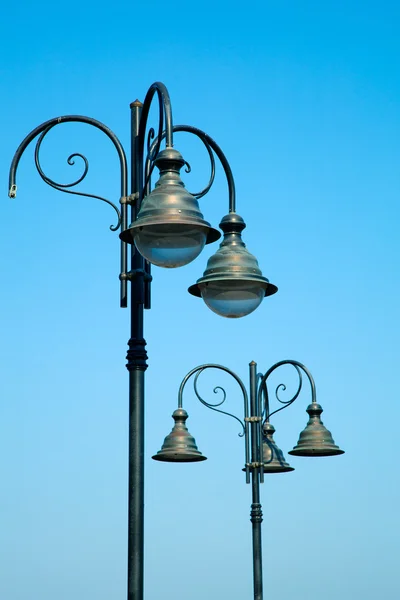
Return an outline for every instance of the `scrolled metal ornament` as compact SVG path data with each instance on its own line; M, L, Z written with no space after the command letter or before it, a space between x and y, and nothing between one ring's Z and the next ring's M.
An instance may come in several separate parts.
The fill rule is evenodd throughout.
M43 131L38 138L35 148L34 158L36 167L39 174L43 181L51 187L62 192L100 200L111 206L116 212L118 219L116 226L110 225L110 231L117 231L121 225L121 213L115 204L109 200L101 196L85 192L68 189L74 187L83 181L87 175L89 170L89 162L86 156L80 153L74 153L69 155L67 159L67 163L70 167L75 165L74 157L82 159L84 166L83 172L79 178L69 183L64 184L57 182L44 173L43 169L40 162L40 151L42 143L45 137L58 123L55 123Z
M69 165L74 164L73 158L78 156L83 159L85 165L83 174L79 178L73 182L68 184L60 184L54 181L44 173L40 165L39 156L39 151L44 138L50 130L57 125L70 122L83 123L93 126L99 129L109 137L117 151L120 163L120 167L121 175L120 179L121 185L121 197L127 196L127 164L124 150L116 135L106 126L102 123L92 118L79 115L67 115L51 119L43 123L28 134L17 149L11 164L9 178L9 195L12 199L16 197L16 172L22 155L29 144L39 135L39 138L36 144L35 153L35 164L42 179L47 183L57 189L73 187L81 182L86 177L88 170L88 160L84 155L77 153L70 155L67 160Z
M196 396L201 403L208 408L215 411L228 416L234 419L240 423L242 427L243 431L239 432L239 437L243 437L245 434L245 423L239 418L235 415L229 412L222 410L218 407L222 405L226 401L227 395L225 390L222 386L217 386L213 388L213 393L217 394L221 391L223 393L223 397L221 401L217 403L207 402L200 394L198 387L198 379L201 374L208 368L216 368L215 366L211 367L206 366L198 371L194 377L193 386Z
M242 430L238 435L245 438L245 452L246 478L249 479L249 458L250 454L249 441L249 404L247 391L242 381L233 371L219 364L210 363L198 366L190 371L183 379L180 385L178 396L178 409L173 413L173 417L175 424L171 433L166 437L162 448L157 454L152 457L156 460L160 460L172 462L183 462L203 460L195 444L194 439L180 421L188 419L187 413L183 408L183 393L187 383L192 376L194 376L193 386L195 394L198 399L203 405L212 410L228 416L240 423ZM220 386L214 386L213 391L216 395L221 391L223 395L222 399L215 403L205 400L198 390L198 379L201 374L208 369L217 369L223 371L231 376L238 383L242 393L244 404L244 417L243 421L235 415L219 408L227 400L227 394L224 388Z
M200 129L192 126L184 125L176 125L172 128L174 133L183 132L192 134L199 138L205 147L207 151L210 161L211 172L208 184L199 192L191 192L189 193L197 199L200 199L210 191L215 179L215 162L214 153L220 160L225 172L227 178L229 191L229 204L230 210L235 210L235 200L236 196L235 187L232 171L226 157L219 146L210 136ZM158 137L149 149L145 164L145 172L148 173L151 168L151 164L154 159L156 145L159 143ZM186 172L190 174L191 168L187 160L185 162L187 166ZM166 131L161 132L161 139L166 138Z
M292 404L298 397L302 388L302 373L304 373L308 379L311 389L311 402L307 408L309 419L305 429L301 432L298 443L288 454L299 456L317 457L338 455L345 453L335 443L329 430L326 428L321 420L320 416L323 411L321 405L317 403L315 382L312 375L306 366L299 362L294 360L283 360L272 366L261 378L259 386L258 396L259 400L264 394L265 406L265 423L269 423L270 417ZM275 390L275 397L283 406L270 413L267 385L266 384L267 380L273 371L284 365L289 365L295 368L299 377L299 385L294 395L287 401L282 400L279 396L279 390L286 390L286 386L280 383Z
M209 182L201 191L196 193L188 192L197 199L199 199L206 195L213 185L215 178L215 160L213 151L207 139L207 134L196 128L184 125L179 125L177 126L173 126L173 132L185 132L194 134L202 141L208 153L211 166L211 170ZM154 159L155 149L158 143L158 139L153 142L153 143L148 152L145 164L145 172L148 173L152 167L151 166ZM184 172L190 173L192 169L189 163L185 161L186 168ZM165 138L166 132L164 131L161 135L162 140Z
M297 361L293 360L283 360L273 365L264 375L260 374L257 376L260 378L258 396L259 394L259 401L263 395L264 401L263 412L267 421L273 415L288 407L299 397L303 384L302 371L306 374L310 382L313 398L315 395L315 384L311 374L306 367ZM299 379L298 386L294 394L287 400L282 399L280 396L280 391L286 391L287 387L284 383L278 384L275 390L275 397L277 401L284 405L270 413L269 404L269 397L267 385L267 381L271 374L278 368L284 365L288 365L293 367L297 372Z
M128 176L127 160L123 146L114 132L101 122L93 118L80 115L65 115L48 120L34 129L26 136L17 149L11 163L9 175L9 198L16 198L17 192L16 176L19 163L22 156L28 146L35 138L39 136L35 149L35 164L39 174L44 182L58 191L67 192L71 194L98 199L108 204L116 211L118 218L118 224L109 226L113 232L121 228L121 232L126 229L128 218L128 204L124 201L128 196L128 190L127 186ZM71 183L67 184L59 184L45 174L40 164L39 153L43 139L52 128L59 124L72 122L87 124L100 130L110 139L118 155L120 167L120 187L121 211L110 201L100 196L69 189L82 182L88 173L89 165L87 158L82 153L73 153L66 159L69 166L74 164L74 158L80 158L84 164L84 170L80 177ZM120 269L120 307L127 307L127 246L123 240L121 244Z

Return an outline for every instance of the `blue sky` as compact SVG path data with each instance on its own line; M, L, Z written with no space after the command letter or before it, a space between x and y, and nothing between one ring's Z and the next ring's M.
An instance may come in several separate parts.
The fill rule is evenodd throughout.
M7 198L8 167L17 146L30 130L51 117L70 113L90 115L110 126L129 150L129 102L143 98L152 81L163 80L171 93L174 121L201 127L221 145L231 164L236 181L238 211L248 224L243 237L265 274L280 290L243 320L223 320L185 290L200 277L215 246L207 248L194 263L176 271L154 269L153 308L145 314L148 347L146 449L146 599L226 596L233 600L252 595L250 488L243 479L243 446L235 422L204 409L189 389L184 399L190 429L208 460L194 465L167 465L150 460L170 430L180 381L189 369L204 362L223 363L247 382L248 363L254 359L262 372L281 359L294 358L306 364L314 375L325 423L346 455L315 460L289 457L295 472L267 477L262 489L265 597L312 600L397 599L400 593L397 572L399 518L398 445L399 236L400 140L399 6L393 2L258 2L245 6L220 1L170 6L156 2L102 6L95 2L36 5L23 1L3 7L0 76L2 91L0 165L3 194L1 209L1 325L0 430L2 475L0 557L0 597L9 600L68 600L124 598L126 585L127 377L124 360L129 329L128 312L118 308L118 237L107 229L115 217L107 206L90 199L68 197L44 185L35 171L32 145L19 164L17 200ZM80 169L66 166L66 156L75 151L88 155L91 169L82 189L119 201L118 164L108 141L84 126L63 125L43 143L43 166L49 175L67 182ZM274 418L277 442L287 456L306 422L307 389L294 405ZM174 143L193 167L184 183L197 191L208 177L207 155L198 143L181 134ZM220 168L213 189L200 203L205 217L216 227L228 208L226 183ZM218 375L205 380L204 394L220 383L227 386L231 411L240 415L241 401L233 386ZM284 371L280 380L295 384L289 372Z

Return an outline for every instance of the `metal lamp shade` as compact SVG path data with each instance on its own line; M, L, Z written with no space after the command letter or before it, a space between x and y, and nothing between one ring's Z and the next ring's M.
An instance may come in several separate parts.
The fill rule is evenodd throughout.
M212 227L203 217L197 199L186 190L179 174L180 170L185 163L180 153L172 148L166 148L159 153L155 161L156 166L160 169L160 177L151 193L144 198L137 217L125 231L121 232L120 238L127 243L134 243L142 255L150 262L159 266L168 267L178 267L189 263L199 255L205 245L220 239L220 232Z
M155 460L167 462L196 462L206 460L206 458L198 449L194 438L189 432L185 423L188 417L188 413L183 408L178 408L172 415L175 423L171 432L165 439L161 449L157 454L152 457Z
M204 275L192 286L188 290L193 296L202 297L211 310L222 316L230 318L242 317L254 311L262 301L264 297L276 293L278 288L269 282L267 278L263 277L256 258L248 251L242 240L241 233L246 226L242 218L237 213L230 213L222 219L220 226L224 233L224 237L219 249L208 261Z
M345 453L335 444L331 434L326 428L321 420L320 416L323 410L320 404L313 402L308 406L307 411L310 418L305 428L301 433L297 445L288 454L299 456L332 456Z
M273 438L273 436L275 429L273 425L269 423L265 423L263 427L263 440L262 445L263 459L262 457L263 465L263 469L264 473L278 473L289 472L295 470L286 461L282 451L276 444Z

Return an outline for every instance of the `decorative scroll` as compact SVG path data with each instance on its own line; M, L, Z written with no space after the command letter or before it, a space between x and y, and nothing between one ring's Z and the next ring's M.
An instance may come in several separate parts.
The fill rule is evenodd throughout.
M119 210L111 201L99 196L83 192L70 190L84 180L89 170L89 163L87 158L83 155L79 153L73 153L67 158L67 162L70 166L75 164L74 158L80 158L83 162L83 171L80 177L70 183L64 184L58 183L45 174L41 166L39 156L41 145L45 137L52 128L62 123L69 122L79 122L94 126L104 132L112 141L117 151L119 157L121 170L121 197L127 197L127 166L125 153L121 144L118 139L112 131L102 123L91 118L77 115L68 115L55 118L45 122L31 132L23 141L20 145L15 154L10 168L9 185L9 196L15 199L17 190L16 181L16 173L20 159L26 148L32 140L39 136L35 149L35 164L39 174L45 183L58 190L72 194L95 198L105 202L111 206L116 211L118 218L117 225L109 227L112 231L116 231L121 225L121 214Z
M236 207L236 197L235 186L232 172L229 164L222 150L210 136L201 130L192 126L184 125L173 126L173 132L182 132L191 133L197 136L203 143L209 155L211 167L211 172L209 181L205 188L199 192L194 193L190 192L195 198L199 199L208 193L214 183L215 175L215 162L214 153L219 159L222 165L227 178L229 191L229 208L230 212L234 212ZM156 151L159 146L160 139L159 136L157 138L148 149L148 154L145 165L146 181L150 180L148 174L152 172L154 159L157 153ZM190 165L185 162L187 167L186 171L187 173L191 171ZM167 136L165 131L161 133L161 139Z
M84 169L80 177L70 183L62 184L55 181L45 174L40 163L40 151L43 140L48 133L56 124L50 126L41 133L36 144L34 157L37 170L44 182L55 189L62 192L98 199L110 205L114 209L117 214L118 220L116 226L110 225L110 231L116 231L120 228L121 222L121 213L115 204L103 197L92 194L68 189L76 186L84 180L89 170L89 163L87 157L80 153L74 153L67 157L67 164L71 166L75 165L74 158L79 158L83 161Z
M228 416L240 423L242 430L238 435L245 438L245 458L246 482L250 483L250 473L249 469L250 451L249 418L249 401L246 388L241 379L232 371L226 367L218 364L211 363L198 366L190 371L183 379L180 386L178 396L178 407L182 409L183 397L183 392L187 382L194 374L194 390L197 397L202 404L208 408L215 411ZM235 379L241 389L244 405L243 415L245 416L243 421L235 415L223 410L219 408L225 401L227 397L225 389L220 386L214 387L213 392L216 394L222 392L222 399L215 403L209 402L200 395L197 384L199 376L207 369L218 369L227 373Z
M201 369L203 370L198 371L194 379L194 383L193 384L195 393L199 401L205 406L210 409L225 415L229 416L237 421L241 424L243 431L239 432L239 437L243 437L245 434L245 424L238 417L233 414L218 408L217 407L221 406L225 402L227 395L225 390L222 386L217 386L213 388L213 392L218 395L218 392L222 392L223 396L222 400L216 403L212 403L207 401L200 395L197 384L199 376L202 374L205 369Z
M293 360L284 360L275 364L267 371L265 375L259 375L260 381L258 391L258 398L260 403L262 396L264 400L264 414L267 421L273 415L279 412L293 403L298 397L302 389L303 381L302 372L305 373L310 383L312 395L312 401L315 401L316 392L315 389L315 383L311 374L307 368L300 362ZM284 365L290 365L296 370L298 377L298 385L296 391L289 399L285 400L281 397L280 392L286 392L286 385L283 383L278 384L275 390L275 397L277 401L284 405L270 413L267 378L278 368Z
M70 165L74 165L74 158L78 158L83 161L84 168L81 177L69 184L59 184L45 174L40 164L39 153L42 141L48 132L55 126L62 123L75 122L90 125L102 131L112 142L118 155L120 166L120 198L125 200L128 196L127 181L127 163L124 148L115 134L104 124L90 117L75 115L67 115L51 119L38 126L27 135L18 148L12 160L9 176L9 196L14 199L17 193L16 176L19 162L27 146L39 135L35 150L35 163L40 176L50 186L61 191L76 195L96 198L111 205L117 213L118 221L116 225L109 228L115 232L120 227L123 232L126 228L127 224L128 208L126 202L122 203L121 213L114 204L104 198L82 192L75 191L70 189L83 181L87 174L89 167L88 159L80 153L71 154L66 161ZM127 307L127 282L125 277L127 270L127 246L126 242L121 241L121 260L120 273L121 277L120 286L121 292L120 303L121 307Z

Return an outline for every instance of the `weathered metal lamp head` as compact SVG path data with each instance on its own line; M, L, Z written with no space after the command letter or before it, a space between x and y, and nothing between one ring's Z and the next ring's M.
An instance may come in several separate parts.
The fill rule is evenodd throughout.
M169 268L179 267L189 263L198 256L206 244L216 241L220 238L220 232L212 227L203 217L197 199L185 189L183 182L180 177L180 169L184 166L185 162L181 154L171 146L159 152L154 164L160 169L160 177L151 193L144 198L139 212L136 219L120 236L123 241L135 244L140 253L150 262L159 266Z
M175 423L171 432L165 439L161 449L157 454L152 457L155 460L167 462L196 462L206 460L206 458L198 449L194 438L189 432L185 423L188 417L188 413L182 408L178 408L172 415Z
M263 469L264 473L278 473L289 472L295 470L286 461L282 451L276 444L273 437L275 430L274 426L270 422L265 422L263 426L263 432L262 453Z
M321 405L316 402L312 402L307 408L307 412L310 418L305 428L301 433L297 445L288 454L299 456L332 456L345 453L335 444L331 434L326 428L321 420L320 416L323 411Z
M246 226L242 218L232 211L221 220L220 227L224 233L224 237L219 249L208 261L204 275L193 285L188 290L191 294L202 298L212 311L222 316L230 318L236 318L248 315L256 309L262 301L264 297L274 294L278 288L269 282L268 278L263 277L256 258L248 251L242 240L241 233Z

